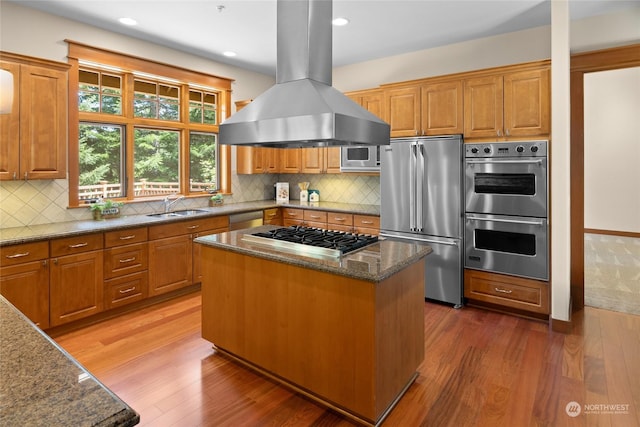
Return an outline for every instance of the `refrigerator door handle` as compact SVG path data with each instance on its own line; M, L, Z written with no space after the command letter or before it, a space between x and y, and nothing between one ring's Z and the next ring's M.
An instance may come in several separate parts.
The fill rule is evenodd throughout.
M409 188L410 198L409 215L409 227L411 231L416 231L416 196L417 192L415 175L416 176L417 163L416 142L412 140L410 149L409 174Z
M424 180L425 176L425 167L424 144L420 142L416 146L417 158L417 168L418 172L416 175L416 225L416 231L422 232L424 227L423 224L424 200L423 199L425 184Z
M459 246L459 242L456 240L437 240L429 239L421 237L407 237L394 235L390 235L382 233L381 232L380 236L390 238L403 240L416 241L428 243L441 244L451 246Z

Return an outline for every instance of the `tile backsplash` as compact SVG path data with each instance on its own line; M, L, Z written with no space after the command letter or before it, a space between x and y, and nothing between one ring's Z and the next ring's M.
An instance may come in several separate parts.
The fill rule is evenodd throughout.
M274 186L276 182L290 182L290 199L295 200L299 199L298 182L310 181L310 188L320 190L320 201L376 205L380 205L380 194L379 177L348 174L328 174L324 175L310 174L265 174L261 175L232 175L232 195L225 196L225 203L236 203L249 201L275 199ZM91 212L87 209L68 209L68 180L42 180L22 181L0 181L0 228L7 228L50 223L91 219ZM163 207L160 201L133 203L125 205L122 209L123 214L128 215L152 213L161 211ZM181 200L175 208L195 208L207 206L208 197Z

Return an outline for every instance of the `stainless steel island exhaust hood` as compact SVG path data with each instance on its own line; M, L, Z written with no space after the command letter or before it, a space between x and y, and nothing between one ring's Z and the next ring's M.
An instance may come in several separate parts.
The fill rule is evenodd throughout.
M332 87L332 0L277 0L277 59L276 84L222 123L219 130L219 143L229 145L263 146L283 148L358 145L389 145L390 133L389 125L364 109Z

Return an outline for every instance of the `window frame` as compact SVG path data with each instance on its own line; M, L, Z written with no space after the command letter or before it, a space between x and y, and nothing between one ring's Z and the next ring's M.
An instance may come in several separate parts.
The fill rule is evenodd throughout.
M90 46L65 39L69 47L68 62L71 66L69 76L69 142L68 146L69 172L69 207L87 206L85 202L79 199L79 148L78 144L79 124L83 122L125 125L125 168L126 197L117 200L125 202L144 202L163 198L150 196L136 198L133 192L133 149L134 127L144 127L156 129L178 130L180 134L180 194L190 197L203 197L202 192L191 192L189 182L189 132L213 133L218 134L220 122L225 119L230 111L231 95L231 84L233 80L133 56ZM101 70L103 66L108 74L122 74L123 96L122 115L116 115L90 112L80 112L78 106L79 72L80 68L93 68ZM179 122L154 119L133 118L133 82L135 78L149 79L149 75L158 76L158 84L164 78L179 87L181 103ZM217 124L190 123L189 118L189 89L211 91L217 93ZM231 147L218 144L217 168L219 193L231 194Z

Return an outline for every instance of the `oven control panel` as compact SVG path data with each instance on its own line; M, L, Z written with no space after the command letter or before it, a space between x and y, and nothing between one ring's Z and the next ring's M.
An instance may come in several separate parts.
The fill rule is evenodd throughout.
M465 158L507 158L530 157L547 157L547 140L537 140L535 141L492 142L476 143L465 143Z

